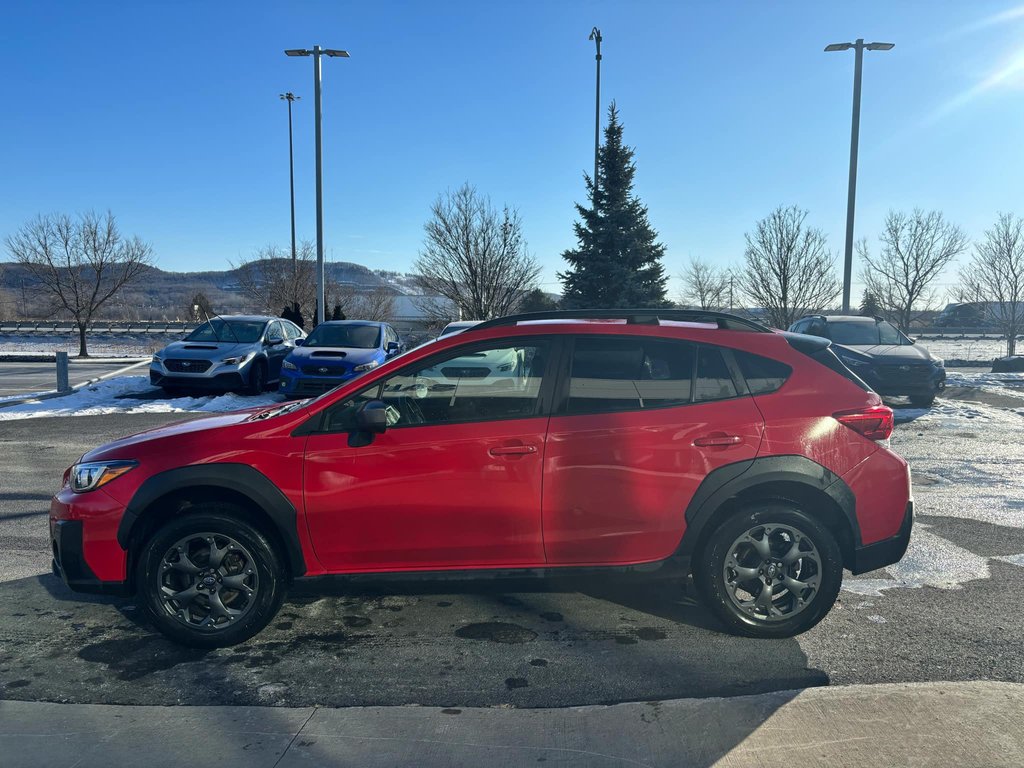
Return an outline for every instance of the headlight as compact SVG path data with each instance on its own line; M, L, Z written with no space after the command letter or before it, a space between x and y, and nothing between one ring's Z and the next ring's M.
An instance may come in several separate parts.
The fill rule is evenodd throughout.
M933 358L933 362L936 367L944 367L944 359L938 358Z
M498 366L497 370L501 372L505 372L512 371L514 367L514 363L507 363Z
M381 364L376 360L360 365L354 366L352 370L355 372L362 372L371 370L379 366Z
M126 473L137 466L137 461L122 461L88 462L74 465L70 470L69 483L72 490L77 493L87 492L99 488Z
M158 353L154 353L152 357L151 362L154 363L161 363L162 359Z
M297 370L298 368L296 365L287 360L282 363L282 369L293 370Z
M253 356L254 353L250 352L243 355L225 358L221 360L221 363L228 365L232 365L239 364L243 363Z

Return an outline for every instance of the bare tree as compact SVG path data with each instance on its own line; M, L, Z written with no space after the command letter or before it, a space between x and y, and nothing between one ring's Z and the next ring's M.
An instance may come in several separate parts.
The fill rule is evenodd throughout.
M489 319L513 313L526 293L536 286L541 267L529 253L523 236L521 219L516 211L507 207L500 212L493 207L488 198L479 196L476 189L467 183L458 189L439 196L432 206L432 217L425 225L426 237L423 249L414 265L418 283L424 293L445 298L467 319Z
M728 303L731 275L728 269L720 268L696 258L692 258L680 276L684 286L679 294L681 303L696 306L703 310L718 310L724 308Z
M785 329L805 313L819 311L833 303L840 291L834 268L834 257L827 248L826 235L819 229L805 226L807 211L796 206L780 207L758 222L753 233L746 233L745 270L738 278L740 286L750 303L765 310L768 322L775 327Z
M975 252L970 262L961 272L961 299L980 303L985 307L984 314L1006 337L1006 349L1008 357L1016 354L1016 337L1024 331L1024 219L1008 213L1001 213L992 228L986 231L983 241L975 244Z
M916 208L912 213L890 211L886 217L880 237L881 249L877 255L872 255L865 240L858 243L858 252L864 264L861 276L868 291L874 295L883 315L897 324L902 331L907 332L913 320L923 312L933 309L938 297L934 286L937 279L953 259L966 250L968 243L966 236L960 228L945 219L940 211L925 212Z
M15 261L25 267L42 286L51 301L51 314L64 309L72 316L79 333L79 357L88 357L86 334L98 310L125 286L135 281L152 262L152 248L136 236L122 237L112 213L108 212L105 216L87 212L75 219L63 214L41 215L7 238L5 244Z
M384 322L392 320L395 312L395 291L386 286L378 286L368 291L360 290L356 287L351 285L342 285L337 288L335 305L340 307L346 318Z

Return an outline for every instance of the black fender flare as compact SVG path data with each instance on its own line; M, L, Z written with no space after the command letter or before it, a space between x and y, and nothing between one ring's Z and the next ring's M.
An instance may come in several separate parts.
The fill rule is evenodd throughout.
M825 494L833 501L848 522L854 549L862 546L860 529L856 514L856 498L843 479L825 467L804 456L798 455L780 455L749 459L720 467L707 474L685 510L686 529L675 554L681 556L692 556L701 535L714 520L719 509L732 498L755 486L781 482L801 485Z
M211 463L174 468L154 475L143 482L128 504L117 531L117 540L122 549L128 551L133 528L150 506L159 499L171 493L197 487L221 488L242 495L267 514L283 545L292 577L303 576L307 570L298 535L298 514L291 502L268 478L250 465L237 463Z

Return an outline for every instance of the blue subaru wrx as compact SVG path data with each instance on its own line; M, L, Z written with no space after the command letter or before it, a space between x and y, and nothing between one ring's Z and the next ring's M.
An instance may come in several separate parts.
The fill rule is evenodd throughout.
M304 339L297 343L295 348L282 363L280 379L280 392L290 398L302 398L320 395L379 365L403 351L404 347L398 333L388 323L354 320L322 322Z

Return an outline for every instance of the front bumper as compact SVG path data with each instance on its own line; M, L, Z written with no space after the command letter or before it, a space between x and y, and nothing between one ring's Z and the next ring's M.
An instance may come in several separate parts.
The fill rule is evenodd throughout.
M944 367L928 366L930 368L917 370L915 366L875 366L864 371L855 370L878 394L885 396L932 396L945 390L946 372ZM905 367L911 370L901 370Z
M897 534L892 537L864 546L859 547L854 550L854 561L850 570L855 575L875 570L897 562L906 554L912 531L914 514L913 509L913 501L909 501L906 506L903 521Z
M280 386L279 391L287 397L298 398L303 398L320 395L330 390L347 383L360 375L359 373L351 373L341 376L316 376L292 371L282 368L280 378Z
M94 574L86 561L83 550L83 520L55 520L51 526L51 543L53 558L51 566L52 572L74 591L86 593L123 596L130 593L127 581L103 581Z
M223 392L239 390L247 383L240 372L229 372L217 374L212 376L194 375L183 376L163 373L151 367L150 372L150 381L151 385L163 387L174 387L186 390L192 389L197 390Z

